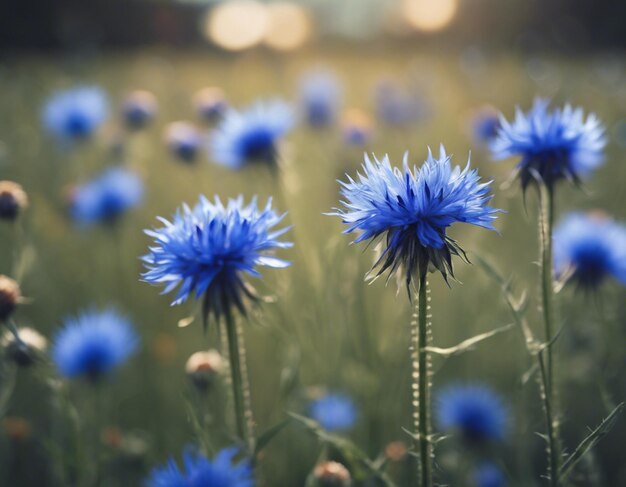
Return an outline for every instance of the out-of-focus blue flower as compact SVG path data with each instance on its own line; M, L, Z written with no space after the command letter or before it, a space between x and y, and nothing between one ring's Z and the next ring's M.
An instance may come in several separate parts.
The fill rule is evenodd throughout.
M597 288L607 277L611 276L626 286L626 226L618 224L608 217L600 213L583 214L579 213L571 213L554 229L554 265L557 276L565 275L570 271L575 282L580 286L587 289Z
M476 487L505 487L506 481L504 474L500 468L491 463L486 463L479 466L473 473L473 485Z
M57 92L48 99L43 110L43 123L47 131L61 140L74 140L85 139L92 135L107 117L108 109L108 102L105 94L100 88L91 86L82 86Z
M107 309L102 311L89 311L66 321L64 326L57 334L54 340L52 351L52 358L60 374L65 377L70 378L84 376L92 380L96 380L109 373L128 359L137 349L139 341L138 337L128 319L113 309Z
M489 106L485 106L475 112L472 118L472 133L475 141L480 144L489 144L496 136L501 125L499 114L495 109Z
M355 109L350 109L345 112L342 117L341 127L342 137L345 143L350 146L362 147L368 144L373 137L373 133L374 131L372 122L368 116L362 111Z
M194 125L188 122L182 121L170 123L165 134L165 140L170 152L180 159L185 162L193 162L199 152L202 142L202 136Z
M489 193L489 183L481 183L476 170L470 169L469 160L465 169L451 167L451 159L441 146L439 159L434 158L429 150L428 158L421 168L410 168L407 154L404 159L403 170L392 167L387 156L381 161L374 158L373 162L366 155L362 173L355 181L350 177L347 183L341 182L344 209L337 209L333 215L339 216L348 227L344 233L360 232L354 243L384 237L386 246L373 268L378 267L377 277L390 268L390 275L402 267L408 287L415 271L424 276L430 264L434 265L446 279L449 272L452 276L452 255L465 256L457 243L446 235L447 228L458 221L493 230L496 209L486 205L492 197Z
M310 406L310 414L322 427L328 431L340 431L350 429L356 421L357 415L357 411L353 401L349 396L342 394L335 393L325 395L313 401Z
M299 89L299 102L304 120L310 125L314 127L322 127L330 125L335 122L340 105L342 96L340 84L333 72L324 70L319 70L308 73L301 79Z
M254 483L252 467L248 459L236 463L232 461L239 451L235 448L227 448L220 451L212 461L199 454L193 454L186 451L183 455L183 469L179 468L173 458L164 466L153 469L146 483L146 487L253 487Z
M508 416L507 411L500 397L489 387L478 384L471 385L456 385L443 390L439 395L436 407L437 417L439 426L443 431L452 432L459 432L465 440L472 442L481 442L489 440L498 440L503 438L506 431Z
M143 183L140 177L133 171L120 167L112 167L105 170L95 178L75 188L71 197L70 213L74 220L81 224L86 224L100 222L114 222L125 212L141 203L143 196Z
M568 104L561 108L549 110L549 100L536 99L530 111L525 113L517 109L514 121L510 123L501 116L501 126L496 137L491 144L492 153L495 159L502 159L514 156L523 157L516 168L524 190L532 181L545 183L550 189L559 180L566 179L576 182L587 176L603 162L603 150L606 144L603 125L594 114L589 114L585 119L582 108L574 108Z
M157 110L157 101L155 96L150 92L142 90L138 90L129 94L124 101L122 107L122 112L126 125L132 129L139 129L143 128L153 120Z
M375 87L374 94L374 101L377 118L388 124L396 126L402 126L417 122L427 117L430 111L427 101L413 93L408 92L391 80L384 80Z
M208 122L213 123L218 121L222 118L229 108L228 103L222 90L216 87L206 87L198 92L194 97L194 102L195 108L199 116Z
M165 286L163 293L170 292L179 286L173 305L183 303L194 293L196 298L204 296L205 309L212 312L218 318L234 306L244 313L245 309L244 302L246 298L252 299L256 297L254 290L244 279L245 274L260 278L257 266L277 268L287 267L289 263L274 256L275 249L291 247L291 243L278 240L290 227L273 230L281 221L285 215L278 215L272 208L270 199L264 209L258 209L256 197L246 207L242 196L231 200L224 206L217 196L212 204L202 195L197 205L191 210L186 204L175 214L172 223L160 217L164 227L145 232L154 239L154 244L142 259L147 270L142 276L144 281Z
M278 157L278 145L281 139L293 127L293 115L291 107L282 101L275 100L268 102L258 102L242 112L231 110L225 114L212 137L210 146L213 159L218 163L233 169L238 169L250 163L260 162L275 165Z

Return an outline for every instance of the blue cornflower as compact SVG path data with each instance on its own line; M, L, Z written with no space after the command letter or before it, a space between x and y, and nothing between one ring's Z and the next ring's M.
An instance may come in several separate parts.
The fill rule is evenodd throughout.
M113 309L106 309L102 311L88 311L76 317L66 320L64 327L58 332L54 340L52 351L52 358L60 374L65 377L70 378L81 376L94 380L105 375L124 362L136 351L139 341L138 337L128 319Z
M436 407L437 416L439 427L444 431L458 431L465 440L472 442L503 439L507 425L507 411L500 397L488 387L480 384L473 385L456 385L443 390L439 395Z
M385 246L374 267L378 267L377 277L390 268L390 275L400 268L404 268L406 282L409 286L415 272L424 277L431 263L446 279L448 273L453 276L451 256L456 254L464 258L464 253L453 239L446 235L447 228L458 221L491 229L497 210L486 205L492 197L489 193L489 183L481 183L478 174L467 165L462 171L458 166L453 169L442 145L439 159L434 158L429 150L428 158L421 168L410 168L405 154L403 169L392 167L387 156L381 161L374 158L374 163L366 155L363 167L364 173L358 175L358 179L341 182L344 209L337 209L333 215L339 216L348 227L345 233L356 231L362 232L354 242L359 242L370 239L375 240L385 236Z
M143 128L150 123L155 116L157 109L157 101L155 96L150 92L142 90L138 90L129 94L124 101L122 107L122 115L127 126L132 129L139 129Z
M374 101L377 118L388 124L396 126L404 126L418 121L427 117L430 110L426 101L414 93L410 93L394 82L390 80L384 80L377 85L374 91Z
M476 487L504 487L506 484L506 480L504 474L500 468L494 464L490 463L486 463L479 466L473 473L473 485Z
M141 203L143 196L143 183L140 177L133 171L120 167L110 167L91 180L75 188L71 197L70 213L73 219L81 224L86 224L100 222L114 222L125 212Z
M108 110L108 105L106 96L100 88L91 86L82 86L58 92L51 96L46 103L42 114L44 127L53 135L62 140L78 140L88 138L102 123L106 118Z
M501 116L501 126L496 137L491 144L491 150L495 159L502 159L518 155L523 157L516 168L524 190L530 182L543 182L550 188L561 179L567 179L576 182L587 176L603 162L603 150L606 144L603 125L594 114L589 114L585 119L582 108L574 108L568 104L561 108L549 111L549 100L536 99L530 111L525 114L517 108L515 118L511 124Z
M232 461L239 451L235 448L225 448L218 453L212 461L199 454L193 454L186 451L183 455L183 469L179 468L174 460L170 459L166 466L153 469L146 483L146 487L252 487L254 484L252 468L250 461L246 459L236 463Z
M258 102L242 112L231 110L225 114L212 137L210 146L213 159L218 163L233 169L238 169L250 163L261 162L273 165L277 163L279 143L282 138L293 126L293 115L290 106L281 101L275 100L268 102Z
M291 243L277 240L290 227L273 230L281 221L285 215L278 215L272 208L270 199L264 209L258 210L256 197L245 207L242 196L231 200L224 206L217 196L212 203L202 196L193 210L186 205L174 215L172 223L160 217L164 227L145 232L156 241L142 259L147 270L142 276L145 282L165 285L164 293L170 292L179 286L173 305L183 303L194 293L196 298L204 296L205 311L211 311L218 318L234 306L245 313L244 298L256 299L255 291L244 279L244 274L260 277L257 266L280 268L287 267L289 263L274 256L274 249L291 247Z
M557 276L565 275L570 271L575 282L580 286L587 289L593 289L600 285L607 277L611 276L626 286L626 226L617 223L601 213L584 214L580 213L570 213L554 230L554 265Z
M357 410L351 398L343 394L335 393L325 395L313 401L310 406L310 414L323 428L329 431L340 431L350 429L355 423L357 416Z
M330 125L335 122L340 105L341 99L341 88L339 82L334 74L330 71L323 71L322 70L309 73L301 79L299 90L299 102L303 115L304 120L310 125L314 127L322 127Z

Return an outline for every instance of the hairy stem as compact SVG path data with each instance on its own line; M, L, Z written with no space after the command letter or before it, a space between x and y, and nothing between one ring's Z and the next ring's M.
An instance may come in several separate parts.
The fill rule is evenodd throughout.
M238 438L248 446L250 446L249 429L249 418L251 418L251 414L246 406L248 402L246 399L247 389L244 380L244 372L245 368L242 365L242 359L245 360L241 353L240 334L234 318L229 311L225 315L225 322L228 341L228 346L232 385L233 395L235 410L235 419Z
M560 455L560 447L558 435L558 414L556 410L556 394L554 384L554 359L553 355L554 323L553 292L554 285L552 267L552 234L554 218L554 194L552 188L542 188L540 193L541 205L540 229L541 259L541 276L542 306L546 345L545 354L545 365L542 356L539 357L542 370L541 376L544 400L548 438L548 457L550 468L550 486L558 487L559 483Z
M419 487L432 487L432 446L430 440L430 361L428 353L425 349L430 341L429 302L430 298L426 276L420 277L419 289L414 311L412 315L411 325L412 353L411 353L413 372L412 376L413 408L414 427L417 433L415 444L419 457Z

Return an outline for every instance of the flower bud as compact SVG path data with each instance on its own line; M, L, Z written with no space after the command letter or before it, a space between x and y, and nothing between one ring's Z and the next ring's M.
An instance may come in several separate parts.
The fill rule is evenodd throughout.
M0 181L0 219L12 221L16 219L19 214L28 207L28 198L21 185L14 182L4 180L6 181Z
M315 485L319 487L348 487L351 483L351 476L349 471L340 463L332 461L327 461L317 465L312 473L315 480Z
M200 391L205 391L211 387L217 377L222 373L224 366L222 356L215 350L203 351L192 354L187 361L185 369L193 383Z
M363 146L367 144L371 141L373 134L373 125L371 119L364 112L354 109L346 111L342 117L341 128L343 139L346 144L352 146Z
M128 127L134 129L140 129L146 126L155 116L157 108L157 101L155 96L150 92L141 90L137 90L129 94L124 101L122 107L122 111L125 122Z
M193 162L200 148L202 139L200 134L194 125L188 122L178 121L170 124L167 128L165 135L165 140L170 152L183 161L188 162Z
M47 342L46 338L34 329L27 327L17 329L19 339L15 336L13 332L9 330L5 332L2 338L1 343L7 357L17 365L21 367L27 367L33 364L45 351L47 347Z
M197 112L200 117L208 122L213 123L217 121L221 118L228 108L228 104L226 100L223 92L220 88L214 87L208 87L199 91L194 97L194 105Z
M4 275L0 275L0 322L6 321L14 312L20 300L21 296L20 288L16 281Z

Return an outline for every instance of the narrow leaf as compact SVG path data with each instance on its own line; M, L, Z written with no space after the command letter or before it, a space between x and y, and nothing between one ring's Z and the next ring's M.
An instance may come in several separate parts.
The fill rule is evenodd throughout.
M277 435L289 424L290 424L293 418L288 418L276 424L263 432L258 438L256 442L254 453L255 458L274 438Z
M597 428L590 433L578 446L575 451L571 454L563 464L559 473L559 478L562 482L568 475L577 463L582 459L584 455L594 447L602 438L608 434L615 424L624 407L624 403L620 403L600 424Z
M511 323L502 327L497 328L488 332L480 334L465 340L457 345L449 348L429 347L424 348L425 351L448 357L449 356L456 355L474 349L477 344L496 335L512 328L515 324Z

